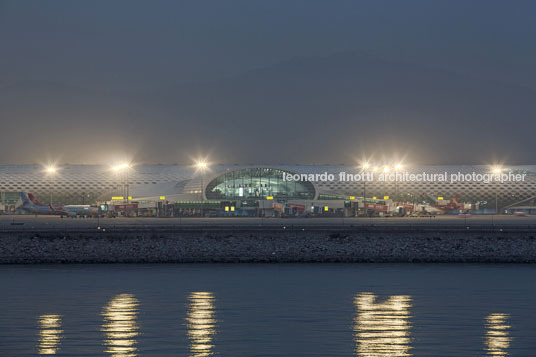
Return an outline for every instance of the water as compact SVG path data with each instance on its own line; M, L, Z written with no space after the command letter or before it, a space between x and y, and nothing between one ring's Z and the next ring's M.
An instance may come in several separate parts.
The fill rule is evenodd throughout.
M0 356L28 356L55 354L65 356L379 356L535 356L536 346L535 265L378 265L374 264L306 265L208 265L96 265L0 266Z

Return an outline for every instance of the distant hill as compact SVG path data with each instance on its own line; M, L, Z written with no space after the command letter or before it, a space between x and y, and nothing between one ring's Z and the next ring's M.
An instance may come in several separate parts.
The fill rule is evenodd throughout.
M73 144L69 161L76 162L76 155L87 155L76 147L77 143L95 142L102 145L115 139L116 144L108 147L115 151L127 144L146 160L155 157L152 161L172 162L210 150L219 161L231 162L288 163L351 163L365 155L375 155L376 159L406 156L407 160L430 164L467 163L484 164L500 158L512 163L534 163L531 147L536 111L536 93L529 89L480 79L414 64L392 62L355 52L347 52L324 57L298 57L275 65L246 72L241 75L216 81L183 85L136 97L71 89L58 85L24 86L0 88L0 119L5 123L16 119L25 123L27 132L38 136L50 125L59 130L63 127L79 139L56 137L56 145ZM48 124L32 125L32 118L40 118ZM15 129L18 125L8 124L8 128ZM99 148L92 155L102 155ZM4 152L0 157L4 162L7 157Z

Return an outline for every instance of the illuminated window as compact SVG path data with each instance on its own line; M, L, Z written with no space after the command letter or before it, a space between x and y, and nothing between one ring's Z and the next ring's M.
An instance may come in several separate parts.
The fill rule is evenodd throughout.
M207 199L264 199L268 196L272 196L276 199L314 199L315 195L315 190L312 182L295 182L283 181L283 174L288 172L279 169L265 168L246 168L227 172L213 179L206 187L206 195Z

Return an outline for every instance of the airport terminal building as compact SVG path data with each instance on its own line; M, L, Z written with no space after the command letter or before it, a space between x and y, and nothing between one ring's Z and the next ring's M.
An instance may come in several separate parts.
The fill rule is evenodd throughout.
M278 204L303 206L318 211L349 208L359 208L359 203L374 203L387 200L396 202L437 204L455 198L476 210L500 210L515 205L531 208L536 196L536 166L518 166L506 167L500 172L515 178L504 182L476 180L475 174L484 178L490 175L490 166L424 166L408 167L401 170L382 168L377 172L350 166L274 165L212 165L201 170L189 165L140 165L116 172L107 166L91 165L60 165L54 174L49 174L39 165L0 165L0 199L2 206L8 208L16 205L20 192L32 192L43 204L49 204L51 199L53 204L91 204L123 200L127 203L135 202L150 207L156 204L175 207L179 210L195 212L195 208L225 212L230 209L243 214L258 214L259 210L269 210ZM387 180L388 175L395 176L395 180ZM381 173L386 177L380 181Z

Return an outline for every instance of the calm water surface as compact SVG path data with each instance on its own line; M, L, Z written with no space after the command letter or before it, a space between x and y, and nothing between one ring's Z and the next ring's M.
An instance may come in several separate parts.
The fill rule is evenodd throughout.
M0 266L0 356L60 355L65 356L378 356L536 356L536 265L379 265L371 264L347 265L214 265L96 265Z

